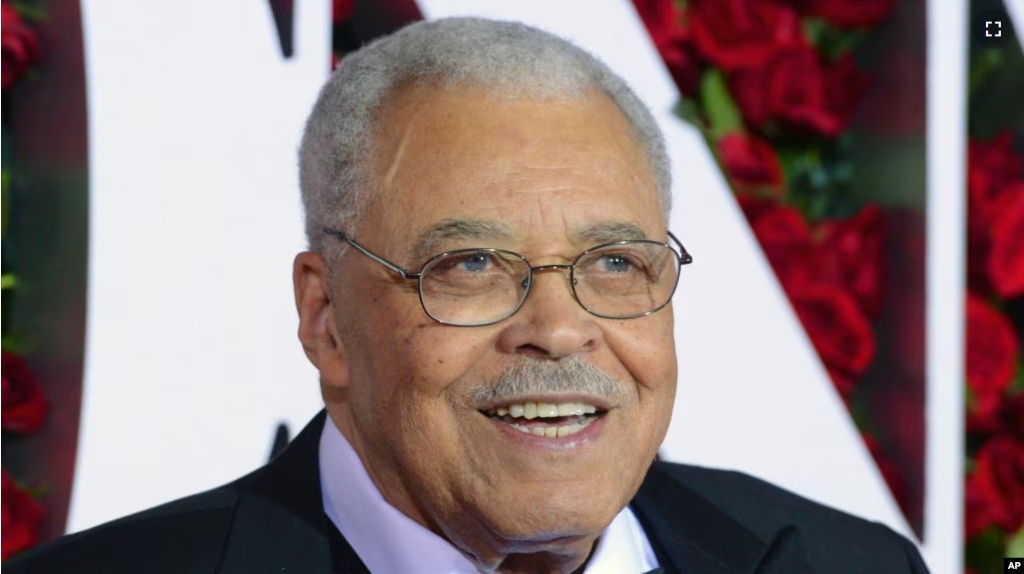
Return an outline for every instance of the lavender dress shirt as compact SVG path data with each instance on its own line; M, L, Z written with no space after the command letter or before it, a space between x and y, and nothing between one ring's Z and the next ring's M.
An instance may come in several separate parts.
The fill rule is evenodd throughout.
M369 476L357 454L328 416L320 438L319 451L321 489L325 512L370 571L376 574L477 574L482 572L461 552L442 538L414 521L384 500ZM627 506L616 516L600 538L596 549L584 574L618 574L643 573L659 566L652 548L634 513Z

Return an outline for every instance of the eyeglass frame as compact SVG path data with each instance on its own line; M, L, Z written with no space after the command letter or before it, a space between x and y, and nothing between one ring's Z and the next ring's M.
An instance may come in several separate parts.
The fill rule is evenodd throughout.
M518 253L500 248L466 248L439 253L428 258L417 272L412 272L374 253L340 230L324 227L323 233L349 244L364 255L382 265L405 280L416 280L418 296L422 308L426 315L437 323L458 327L481 327L493 325L509 319L517 313L525 303L532 288L535 273L553 270L569 270L570 291L577 304L587 312L600 318L622 320L638 318L651 315L667 306L671 301L678 286L680 274L677 269L675 281L666 301L657 307L644 313L619 317L603 315L590 309L580 300L576 290L577 280L575 276L576 264L588 254L601 249L625 244L646 243L666 247L676 256L679 268L692 263L693 259L681 242L671 231L667 231L667 236L679 247L678 251L670 244L647 239L633 239L621 240L598 245L585 250L576 257L571 264L553 264L533 267L526 257ZM479 324L468 325L444 321L431 314L423 299L422 273L435 261L452 255L482 251L490 253L502 253L515 256L522 260L528 268L527 283L522 298L512 311L501 319Z

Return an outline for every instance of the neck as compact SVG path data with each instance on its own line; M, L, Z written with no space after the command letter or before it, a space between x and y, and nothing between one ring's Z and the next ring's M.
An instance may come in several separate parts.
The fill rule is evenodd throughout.
M549 536L531 540L516 539L510 540L498 537L492 528L466 513L454 513L456 518L442 525L431 517L433 513L415 503L396 471L373 464L375 457L368 456L371 445L367 443L359 432L346 405L328 405L328 415L359 457L369 477L386 502L410 518L445 540L485 572L497 574L567 574L582 573L596 546L599 534L551 540Z
M597 546L597 541L595 539L581 562L577 556L559 555L544 552L533 554L514 554L506 557L496 571L501 574L528 574L539 573L562 574L582 574L593 553Z

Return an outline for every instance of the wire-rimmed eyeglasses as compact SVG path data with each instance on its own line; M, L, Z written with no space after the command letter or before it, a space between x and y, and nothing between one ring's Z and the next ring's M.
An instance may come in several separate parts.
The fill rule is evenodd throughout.
M411 272L375 254L341 231L324 227L324 233L349 244L364 255L384 266L404 279L417 281L420 302L426 314L439 323L456 326L485 326L501 322L515 314L525 302L537 273L557 270L568 271L570 287L574 298L581 307L595 316L612 319L630 319L649 315L663 308L670 302L678 283L681 267L692 262L692 258L674 235L668 231L669 238L678 247L678 251L668 244L646 239L623 240L596 246L581 253L568 265L559 264L532 266L524 256L511 251L495 248L469 248L440 253L429 258L418 272Z

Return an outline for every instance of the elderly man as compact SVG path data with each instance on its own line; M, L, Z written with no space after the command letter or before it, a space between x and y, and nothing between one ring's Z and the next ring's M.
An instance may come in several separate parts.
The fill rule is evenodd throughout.
M269 465L229 485L62 539L9 566L9 572L426 573L781 573L926 572L914 547L884 527L833 511L741 474L653 462L670 420L677 376L670 300L690 255L667 228L670 199L669 161L655 120L630 89L601 62L563 40L523 25L472 19L453 19L413 25L348 57L321 93L308 122L300 153L301 182L310 250L295 257L293 276L303 349L318 370L326 409Z

